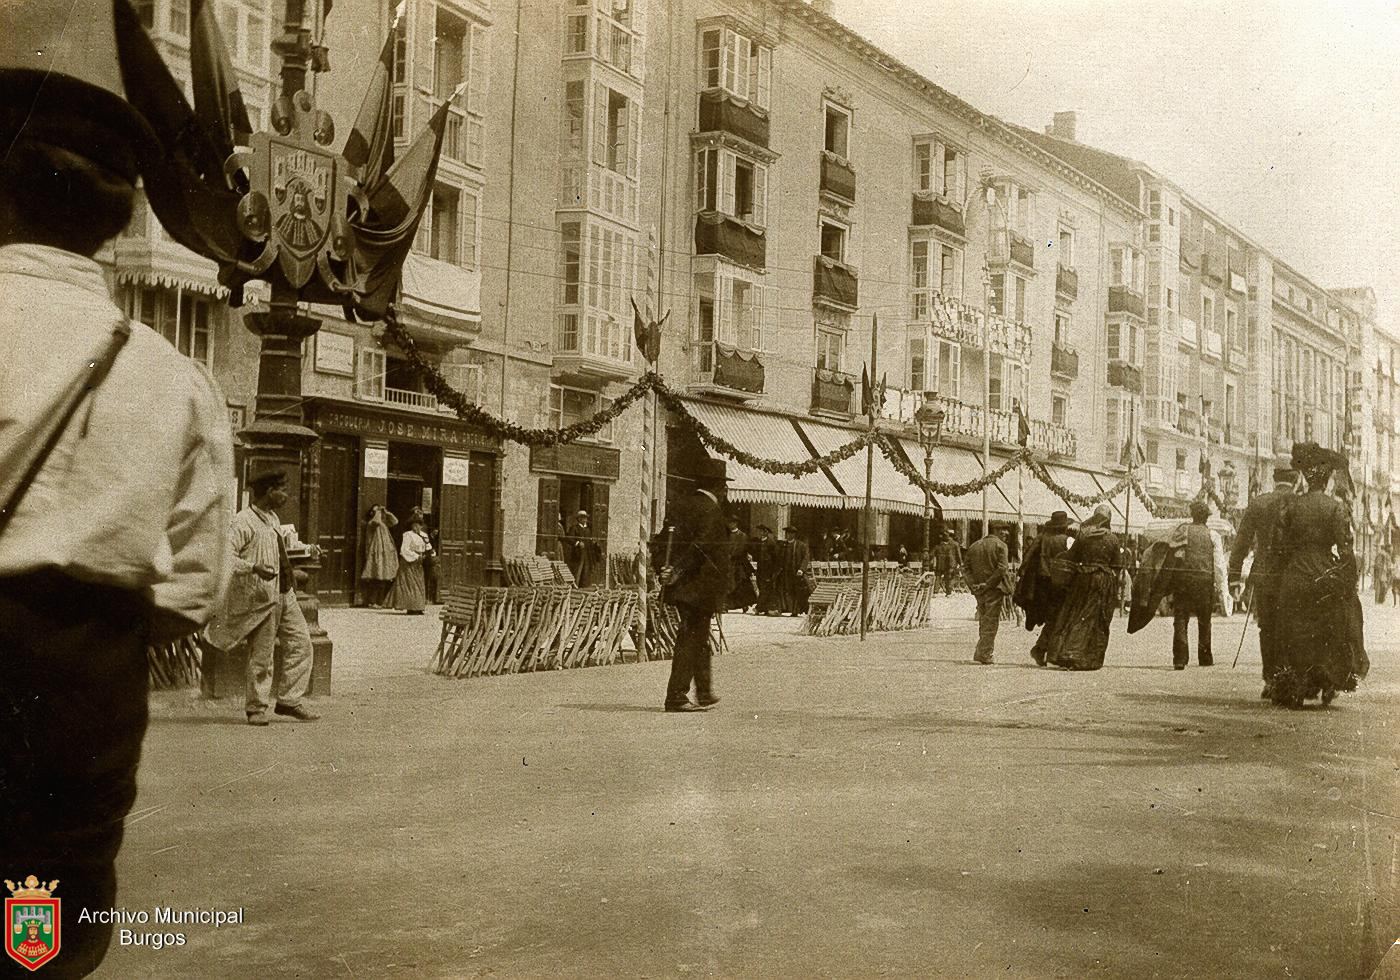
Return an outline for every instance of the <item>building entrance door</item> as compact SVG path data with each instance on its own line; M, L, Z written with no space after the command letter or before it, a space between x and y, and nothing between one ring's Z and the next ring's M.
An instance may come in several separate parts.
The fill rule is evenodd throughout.
M349 603L353 598L357 577L357 533L359 525L357 517L357 478L359 467L359 445L357 437L326 435L319 444L320 463L318 488L316 544L321 548L320 571L317 581L317 592L326 602Z

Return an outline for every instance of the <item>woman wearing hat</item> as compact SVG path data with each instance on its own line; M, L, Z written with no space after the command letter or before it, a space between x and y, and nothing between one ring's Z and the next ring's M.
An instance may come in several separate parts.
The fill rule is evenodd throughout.
M1278 543L1281 571L1279 590L1280 625L1278 641L1279 664L1270 696L1275 703L1298 708L1308 699L1319 698L1326 705L1340 692L1353 690L1369 668L1361 639L1357 572L1349 515L1345 505L1326 491L1334 472L1347 466L1344 456L1311 443L1296 443L1293 448L1293 467L1305 476L1308 492L1287 500L1279 520Z
M402 610L411 615L423 615L427 600L424 570L424 561L433 554L424 519L419 513L411 518L409 530L405 532L400 544L398 569L390 595L385 604Z
M1051 637L1045 646L1045 657L1049 664L1071 670L1096 670L1102 667L1117 600L1121 550L1119 537L1110 530L1111 512L1107 504L1101 504L1090 518L1083 521L1065 558L1073 570L1065 600L1054 620Z

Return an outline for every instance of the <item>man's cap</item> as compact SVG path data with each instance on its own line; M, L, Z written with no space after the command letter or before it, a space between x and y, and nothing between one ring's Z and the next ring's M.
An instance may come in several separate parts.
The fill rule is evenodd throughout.
M287 484L289 477L286 469L278 466L262 466L254 469L248 480L248 486L256 493L263 493L270 489Z
M762 531L771 532L772 528L764 524L758 524L755 529L757 531Z
M582 509L576 512L576 516L581 517L588 517L589 515L587 511Z
M797 533L799 528L793 525L787 525L782 529L786 532L790 532Z
M156 142L147 122L130 104L118 54L118 4L125 29L142 30L126 0L65 0L61 2L5 3L4 31L0 31L0 146L7 147L21 137L67 150L136 183L140 150Z

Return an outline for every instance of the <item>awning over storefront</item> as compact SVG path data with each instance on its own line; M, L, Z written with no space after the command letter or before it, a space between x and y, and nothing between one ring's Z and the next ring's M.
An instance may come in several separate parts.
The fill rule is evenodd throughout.
M1047 464L1046 468L1052 478L1066 489L1074 493L1086 496L1095 496L1103 491L1090 472ZM1091 515L1094 507L1075 504L1065 501L1063 507L1074 520L1081 520Z
M743 451L767 458L795 462L813 458L788 417L684 398L688 410L711 431ZM735 502L789 504L836 509L844 507L846 503L828 478L820 471L795 478L782 474L771 474L727 459L729 477L728 498Z
M983 474L981 455L973 450L959 447L946 447L935 454L934 479L945 482L966 483L980 479ZM1002 482L1011 481L1010 498L996 483L988 488L987 497L988 518L1000 521L1014 520L1016 516L1014 474L1009 474ZM940 498L943 504L945 516L953 516L980 519L983 493L979 490L962 496ZM994 469L1003 463L993 454L989 468Z
M1131 488L1125 488L1109 501L1115 510L1114 530L1121 531L1126 524L1129 532L1134 534L1141 533L1152 518L1140 500L1133 499L1130 506L1127 501L1132 494ZM1122 478L1095 473L1093 477L1100 487L1100 492L1107 491Z
M871 495L873 510L921 515L924 507L924 493L897 471L878 448L874 449L871 476ZM863 507L866 485L866 451L861 451L832 467L832 474L845 497L847 508ZM810 440L818 455L824 455L849 442L858 435L855 431L803 418L797 423Z

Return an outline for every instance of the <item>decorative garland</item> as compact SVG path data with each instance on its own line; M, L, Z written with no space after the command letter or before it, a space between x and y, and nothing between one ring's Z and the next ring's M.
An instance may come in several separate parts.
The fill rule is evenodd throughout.
M694 435L706 448L746 466L769 474L801 477L835 465L851 457L872 442L899 473L920 489L941 496L962 496L982 491L1022 465L1059 498L1079 506L1092 506L1112 498L1130 487L1150 515L1159 511L1136 476L1124 476L1112 488L1095 495L1077 494L1057 482L1025 446L1018 449L1002 465L979 478L960 485L925 479L882 433L870 431L858 433L852 440L819 457L797 463L756 456L741 449L716 434L690 412L684 401L654 371L645 372L631 387L594 415L563 428L530 429L493 415L455 390L441 373L420 355L415 341L398 320L397 311L392 305L385 316L386 336L404 351L412 367L421 375L429 392L464 420L501 439L530 446L564 445L595 434L622 414L648 392L655 392L659 400L674 414L679 425ZM1223 514L1224 510L1212 489L1210 493Z

